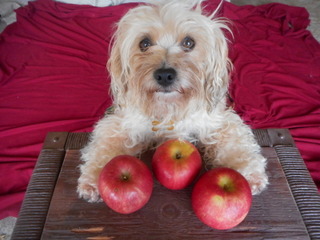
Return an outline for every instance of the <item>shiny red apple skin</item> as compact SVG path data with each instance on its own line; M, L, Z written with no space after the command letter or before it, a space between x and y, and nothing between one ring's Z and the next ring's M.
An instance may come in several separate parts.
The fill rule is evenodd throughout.
M100 195L105 203L112 209L118 213L127 214L134 212L142 208L149 200L151 196L153 188L153 179L151 171L140 159L127 155L119 155L108 162L103 169L100 175L98 187Z
M200 171L202 166L202 161L201 156L196 147L192 144L190 142L177 139L173 139L165 142L157 148L153 156L152 163L152 168L155 176L158 181L164 186L169 189L176 190L182 189L188 186L193 181Z
M250 209L252 201L252 195L250 187L246 179L241 174L234 170L229 168L216 168L209 171L202 175L195 185L192 192L192 207L196 215L202 222L211 227L219 230L223 230L233 228L243 221L247 215Z

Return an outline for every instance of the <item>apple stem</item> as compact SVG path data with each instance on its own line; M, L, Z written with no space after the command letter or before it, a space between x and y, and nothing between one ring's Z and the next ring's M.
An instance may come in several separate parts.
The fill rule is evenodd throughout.
M228 185L224 185L223 188L225 191L229 191L229 189Z
M181 159L182 158L182 154L179 152L177 153L176 154L176 159Z
M129 176L125 174L123 174L121 178L123 181L128 181L129 180Z

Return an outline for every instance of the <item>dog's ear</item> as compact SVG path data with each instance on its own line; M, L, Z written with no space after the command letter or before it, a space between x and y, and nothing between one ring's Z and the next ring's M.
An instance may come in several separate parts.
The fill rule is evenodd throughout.
M208 50L208 55L205 77L205 92L209 110L210 111L216 107L220 103L224 105L226 98L228 90L229 82L229 74L232 68L231 60L228 57L228 45L226 37L224 35L223 30L219 27L214 31L210 41L211 46Z
M124 72L122 59L121 58L121 46L122 40L120 39L121 37L119 33L119 28L112 39L112 45L108 62L107 63L107 68L109 72L109 74L111 78L111 84L110 88L113 99L115 105L122 106L125 104L125 95L128 89L128 84L127 79Z

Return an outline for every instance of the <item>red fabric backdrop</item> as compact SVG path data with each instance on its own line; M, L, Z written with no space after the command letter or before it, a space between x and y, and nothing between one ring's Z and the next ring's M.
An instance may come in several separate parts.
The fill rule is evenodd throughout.
M94 123L103 115L105 110L112 103L108 94L109 80L105 66L108 56L109 41L114 28L114 23L129 9L136 5L132 4L101 8L71 5L45 0L30 2L28 6L17 10L18 21L7 27L0 37L0 196L0 219L7 216L17 216L26 188L46 134L51 131L91 131ZM255 128L289 128L314 179L319 187L320 175L319 157L320 146L320 45L306 29L309 22L306 9L277 4L266 5L257 7L249 6L239 7L226 2L220 14L233 20L234 39L230 43L230 56L235 66L230 92L235 104L235 109L249 125ZM217 1L207 1L207 10L211 11L217 6Z
M225 9L225 15L229 16L234 22L234 32L235 38L231 48L230 56L235 66L230 91L235 103L235 109L246 122L254 128L289 128L291 133L310 172L319 189L320 185L320 45L306 29L310 21L307 9L277 4L271 4L258 7L248 6L241 8L231 5Z

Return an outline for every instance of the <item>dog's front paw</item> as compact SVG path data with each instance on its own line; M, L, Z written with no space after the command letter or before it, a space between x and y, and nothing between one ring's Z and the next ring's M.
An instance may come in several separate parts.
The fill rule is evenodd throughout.
M268 176L264 173L254 173L247 176L246 177L246 178L248 181L251 188L251 191L253 195L256 195L260 193L267 187L268 183Z
M84 182L80 182L80 180L78 184L77 191L80 199L81 197L89 202L100 202L102 201L96 184L92 184Z

